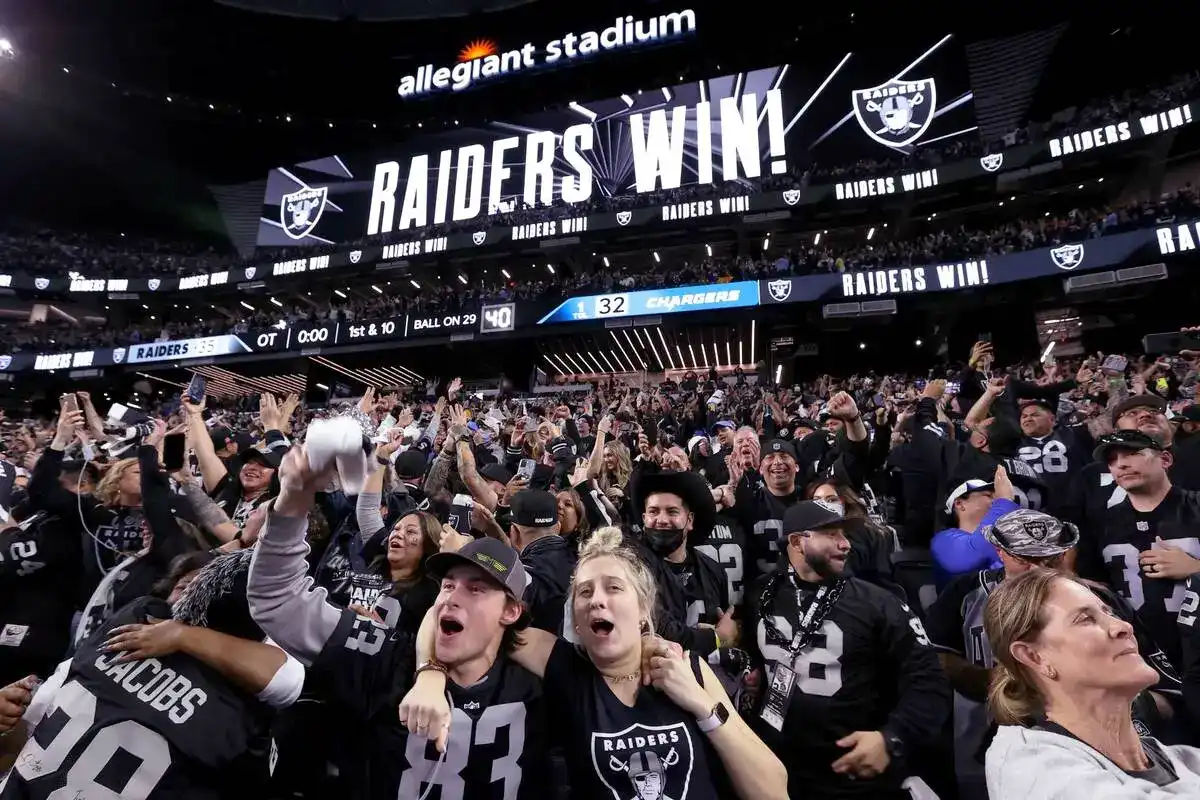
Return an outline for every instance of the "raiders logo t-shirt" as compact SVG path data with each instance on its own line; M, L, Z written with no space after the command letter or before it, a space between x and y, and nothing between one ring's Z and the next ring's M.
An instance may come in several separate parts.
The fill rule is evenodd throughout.
M656 689L642 686L633 707L626 706L615 695L583 651L565 640L558 640L547 665L543 685L552 725L556 725L554 740L564 742L571 783L571 797L592 800L715 800L734 796L723 769L705 734L700 731L693 717Z

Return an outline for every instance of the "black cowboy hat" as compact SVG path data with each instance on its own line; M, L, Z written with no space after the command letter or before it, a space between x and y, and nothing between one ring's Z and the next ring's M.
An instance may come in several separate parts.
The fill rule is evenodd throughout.
M649 496L658 493L669 493L680 497L687 508L693 515L693 529L689 538L696 542L708 537L716 522L717 513L709 485L705 479L695 472L687 471L661 471L642 474L636 484L633 500L633 506L639 519L643 513Z

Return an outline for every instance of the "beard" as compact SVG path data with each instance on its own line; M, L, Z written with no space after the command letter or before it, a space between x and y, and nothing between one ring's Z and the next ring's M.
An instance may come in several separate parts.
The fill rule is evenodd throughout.
M845 558L836 559L826 556L807 555L806 557L809 567L824 579L832 579L840 577L845 569Z

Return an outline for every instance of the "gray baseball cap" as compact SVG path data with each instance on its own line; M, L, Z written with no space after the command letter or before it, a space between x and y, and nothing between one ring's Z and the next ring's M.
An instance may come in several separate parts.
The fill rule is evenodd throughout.
M1046 558L1060 555L1074 548L1079 540L1079 532L1077 527L1042 512L1026 509L1019 509L999 517L993 525L985 527L983 531L985 538L996 547L1015 556L1026 558Z
M426 561L426 569L433 578L440 580L452 568L460 564L469 564L481 569L496 583L516 600L521 600L528 582L525 569L516 551L497 539L483 537L469 543L456 552L443 552L432 555Z

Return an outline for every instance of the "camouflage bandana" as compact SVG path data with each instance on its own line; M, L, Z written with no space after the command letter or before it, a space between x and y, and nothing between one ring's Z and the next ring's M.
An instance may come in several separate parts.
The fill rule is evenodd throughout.
M1044 513L1027 509L1020 509L1001 516L994 524L985 528L983 532L986 539L997 548L1016 556L1024 558L1046 558L1060 555L1075 547L1079 539L1078 529L1072 524L1063 522L1054 517Z

